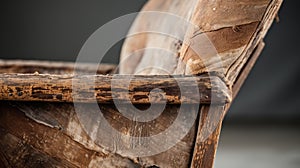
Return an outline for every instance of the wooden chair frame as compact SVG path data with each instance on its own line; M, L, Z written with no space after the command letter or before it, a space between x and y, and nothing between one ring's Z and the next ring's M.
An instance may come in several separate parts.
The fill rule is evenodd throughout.
M255 24L255 30L247 44L240 62L233 77L219 76L218 73L194 71L194 73L174 76L164 75L134 75L131 82L130 101L126 100L127 88L122 84L130 75L110 75L115 67L111 65L100 65L82 64L76 69L82 72L90 72L97 69L97 75L73 75L74 64L69 63L26 61L0 61L0 163L0 167L106 167L178 167L211 168L214 162L223 119L230 106L264 47L263 39L277 14L283 0L271 0L261 20ZM92 140L84 131L72 107L75 94L77 103L88 104L96 99L103 109L108 117L112 120L118 116L117 111L113 105L112 89L121 90L116 99L125 104L130 103L140 106L145 106L151 103L148 96L153 88L160 88L169 89L166 94L167 108L167 116L174 112L182 102L193 104L200 104L199 116L190 132L179 145L163 153L143 158L126 156L110 151L106 151ZM178 97L179 93L175 78L184 81L187 86L191 80L191 76L196 77L200 94L200 100L196 100L191 97ZM73 93L74 82L83 90L89 90L84 94ZM80 85L82 80L95 80L94 86L88 86ZM118 86L111 86L111 80L117 80ZM203 137L206 130L212 133L207 137ZM212 102L212 95L217 95L217 99ZM127 41L125 51L131 43ZM238 31L236 27L232 31ZM218 88L217 91L211 88ZM158 99L156 103L162 101ZM116 124L122 130L120 125Z

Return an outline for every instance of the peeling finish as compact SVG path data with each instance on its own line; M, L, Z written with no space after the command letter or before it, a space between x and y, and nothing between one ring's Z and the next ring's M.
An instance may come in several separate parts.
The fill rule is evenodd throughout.
M144 71L139 71L148 66L162 66L174 74L179 74L178 78L187 85L191 82L188 74L196 74L202 96L200 100L206 104L201 105L200 118L185 138L169 150L154 156L139 158L132 157L127 153L120 155L118 140L114 140L116 150L108 151L97 141L92 141L79 121L72 104L66 102L72 102L72 93L71 80L73 76L73 64L56 63L48 65L45 61L40 63L16 61L0 61L0 96L0 166L13 167L126 167L171 167L212 168L215 156L223 117L229 109L232 99L237 95L238 91L254 64L264 45L262 41L280 7L282 0L243 0L239 1L229 0L202 1L196 0L150 0L143 10L152 10L169 12L181 15L199 26L200 30L179 30L174 27L170 28L166 26L169 31L174 31L187 38L187 43L146 33L126 39L121 58L124 63L121 67L121 73L141 73L147 76L136 76L129 88L132 102L140 109L147 108L150 91L155 88L164 89L168 102L164 112L156 119L148 123L134 122L120 114L112 102L110 82L113 76L97 75L98 80L95 87L84 86L79 84L78 86L87 90L80 90L82 94L80 108L84 108L86 113L93 112L88 105L90 97L98 97L101 111L112 127L127 135L138 137L154 135L168 128L177 116L177 112L180 107L179 100L193 102L192 99L178 96L178 88L175 81L162 71L156 70L150 68ZM223 66L217 66L219 62L215 55L204 51L202 59L198 59L187 44L199 46L205 48L201 39L202 35L207 35L215 45L219 56L223 62ZM131 31L135 31L153 22L160 26L165 22L166 18L158 18L154 20L138 17ZM91 66L80 65L81 72L89 73L93 71L106 74L114 71L109 67L105 66L103 71ZM161 52L147 52L139 50L151 46L162 47L175 53L165 55ZM121 76L116 79L121 84L117 88L120 99L128 89L124 85L128 76ZM216 93L218 100L226 100L226 105L210 104L210 92ZM132 52L137 53L129 62L123 59ZM96 76L82 75L77 80L88 80ZM134 142L130 138L121 140L133 144L140 141ZM159 95L155 97L156 103L162 99ZM204 66L203 61L208 62L209 70ZM91 129L98 126L90 122ZM207 76L208 74L214 77L209 80ZM180 59L189 65L181 64ZM193 109L185 109L187 113ZM106 135L96 135L102 138ZM21 74L11 74L17 72Z
M163 97L149 98L151 91L158 88L163 90L168 104L178 104L183 103L198 104L199 102L205 104L218 104L231 101L231 93L218 77L208 77L204 75L200 76L174 76L154 75L150 76L108 75L85 75L81 76L67 75L48 75L42 74L38 75L26 74L0 74L0 100L31 101L62 102L81 102L90 103L95 101L95 99L100 103L106 104L113 103L113 99L125 103L142 104L157 103L163 103L164 101ZM200 100L195 99L194 93L190 93L189 97L180 96L180 89L177 83L180 81L182 87L188 86L192 83L198 84L199 92L203 94L200 95ZM217 95L213 102L211 99L212 95ZM217 88L218 86L219 90L212 90L212 88ZM112 85L112 81L117 81ZM131 86L127 86L129 81ZM129 91L129 97L127 95ZM112 95L114 92L114 98Z

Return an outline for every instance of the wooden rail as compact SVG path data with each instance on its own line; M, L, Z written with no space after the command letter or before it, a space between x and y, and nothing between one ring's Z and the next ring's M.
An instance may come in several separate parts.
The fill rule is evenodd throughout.
M78 76L70 74L64 75L34 74L0 74L0 100L27 101L65 102L80 102L89 103L97 101L99 103L111 103L115 100L124 103L132 102L134 104L147 104L151 103L149 96L153 89L160 89L163 91L161 96L155 96L155 99L151 99L153 103L160 103L165 101L169 104L189 103L194 104L200 103L207 104L214 104L227 103L231 101L231 94L227 87L220 78L213 76L212 77L204 76L192 77L194 76L173 76L159 75L141 76L119 75L78 75ZM191 86L193 83L200 93L195 93ZM180 88L180 87L186 88L183 95ZM196 98L200 96L200 100Z

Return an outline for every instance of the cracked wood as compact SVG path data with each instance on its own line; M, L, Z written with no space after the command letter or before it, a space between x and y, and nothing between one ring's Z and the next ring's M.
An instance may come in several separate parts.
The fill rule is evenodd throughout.
M153 103L164 103L166 98L167 104L178 104L183 103L196 104L201 103L205 104L216 103L216 104L230 102L231 98L230 99L231 94L224 83L217 77L209 77L201 76L197 77L189 76L178 76L176 77L159 75L155 76L141 76L119 75L110 76L104 75L82 75L78 76L74 75L60 75L38 74L0 74L0 100L36 101L61 102L80 102L91 103L96 101L99 103L112 103L117 100L121 103L146 104ZM178 82L182 88L189 88L193 84L199 89L200 97L199 101L193 92L193 90L185 89L184 92L188 94L188 98L182 94ZM162 93L153 94L152 89L163 89Z

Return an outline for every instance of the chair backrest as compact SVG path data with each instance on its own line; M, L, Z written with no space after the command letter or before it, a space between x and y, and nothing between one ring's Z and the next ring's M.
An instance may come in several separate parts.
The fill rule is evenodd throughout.
M168 13L182 18L195 27L187 26L182 26L182 22L177 22L171 21L170 15L159 14L155 15L139 14L130 30L129 34L138 34L128 37L124 43L121 55L119 72L122 74L141 74L145 75L170 74L200 74L214 71L218 75L223 77L229 84L233 84L249 55L248 50L256 47L258 43L255 39L262 21L269 18L267 9L272 1L270 0L256 0L224 1L220 0L212 1L188 0L149 0L142 10ZM160 27L164 33L154 33L145 31L154 27ZM171 37L165 34L165 33L176 34L180 39ZM269 25L263 28L268 28Z
M121 55L119 72L122 74L140 74L145 75L178 74L184 75L189 74L197 75L206 74L214 75L221 78L232 94L232 99L234 99L258 57L264 46L263 39L274 20L281 5L283 0L241 0L237 1L231 0L216 0L212 1L206 0L149 0L142 11L154 11L159 14L139 14L134 23L124 44ZM190 164L182 162L185 166L206 168L213 167L213 165L223 118L232 103L223 105L214 104L208 105L203 105L200 110L200 118L196 127L197 131L195 139L193 141L193 149L191 155L186 156L186 158L191 158ZM182 149L180 144L173 148L177 152L171 151L172 155L179 151L184 151L192 146L186 145ZM168 157L166 153L158 156L161 159L158 165L164 163ZM208 138L203 138L206 131L212 131ZM179 18L184 18L177 21L170 14ZM211 117L207 114L218 114L218 116ZM150 157L151 162L152 164L154 159ZM151 30L160 30L154 32ZM175 35L176 39L171 35Z

